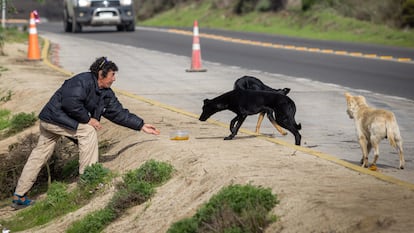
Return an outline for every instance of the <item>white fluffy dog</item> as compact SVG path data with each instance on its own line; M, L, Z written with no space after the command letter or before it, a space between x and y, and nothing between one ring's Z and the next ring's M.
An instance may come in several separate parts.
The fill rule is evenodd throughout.
M372 164L374 167L379 156L379 143L383 138L388 138L390 144L398 151L400 160L400 169L403 169L405 164L402 145L402 140L396 118L392 112L385 110L372 108L368 106L364 97L362 96L353 96L349 93L345 93L347 104L347 112L350 118L354 119L359 142L361 147L363 156L362 155L361 163L363 167L368 167L368 155L373 147L374 151L374 159Z

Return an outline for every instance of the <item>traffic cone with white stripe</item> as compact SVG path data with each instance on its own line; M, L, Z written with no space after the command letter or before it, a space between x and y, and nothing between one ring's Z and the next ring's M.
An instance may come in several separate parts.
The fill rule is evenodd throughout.
M37 13L36 11L32 11L30 14L29 33L29 38L28 53L28 57L26 57L30 60L40 60L40 50L39 46L38 39L36 24Z
M207 70L202 68L201 61L201 53L199 35L199 31L198 24L197 20L194 21L193 36L192 55L192 57L191 68L186 70L188 72L206 72Z

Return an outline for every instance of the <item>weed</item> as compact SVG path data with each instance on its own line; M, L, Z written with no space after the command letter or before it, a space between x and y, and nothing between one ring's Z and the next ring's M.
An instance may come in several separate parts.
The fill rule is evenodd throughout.
M51 207L55 207L59 205L59 203L65 202L65 200L69 198L69 194L66 192L66 188L67 188L66 184L60 182L56 182L54 183L53 183L47 192L47 198L44 203L47 206Z
M84 185L76 188L70 192L67 191L67 185L60 182L53 182L49 188L45 199L37 201L32 207L25 209L18 213L11 219L7 221L0 220L0 223L13 231L19 231L29 229L46 223L58 217L62 216L79 208L87 202L93 196L90 191L97 189L92 187L98 183L108 181L112 174L108 169L102 167L102 165L97 164L92 166L88 166L85 171L83 178Z
M61 171L62 178L72 178L77 176L79 168L79 160L75 158L70 160L65 163L64 164Z
M34 113L35 112L33 112L29 114L25 113L19 113L13 116L10 121L10 125L6 133L6 136L10 136L19 132L29 127L34 125L37 120L37 118Z
M6 94L6 95L0 97L0 102L7 102L11 100L12 95L12 91L10 90L8 90ZM0 67L1 69L0 71L2 71L5 69Z
M106 208L97 211L85 217L83 221L79 221L74 223L69 230L66 231L69 233L94 233L101 232L105 227L107 225L115 218L114 214L112 210L106 207Z
M0 35L2 36L1 40L4 44L8 42L22 43L26 41L27 41L28 33L27 31L23 31L18 29L17 27L13 27L3 28L0 27Z
M4 109L0 109L0 130L2 130L9 127L10 125L9 116L10 118L11 111L9 110Z
M269 212L278 202L276 196L272 194L270 189L267 189L250 185L233 185L224 188L217 194L212 197L209 202L203 205L192 218L187 218L173 224L167 233L214 232L235 232L245 233L263 232L267 225L276 220L276 216L269 216Z
M21 172L26 161L32 148L37 144L37 136L34 134L29 134L28 136L22 139L17 143L11 144L8 149L8 154L4 155L1 155L2 159L0 161L0 199L3 199L9 197L13 194L17 181L20 176ZM39 175L38 179L33 187L35 190L37 187L37 183L41 182L46 180L42 174L47 174L43 169Z
M105 183L106 179L107 179L109 174L110 174L110 170L106 168L104 168L102 164L98 163L96 163L92 165L87 167L84 172L80 177L80 182L82 185L89 186L95 186L101 183Z
M154 161L156 160L150 160L145 163L138 169L130 171L123 176L123 181L116 186L118 190L104 209L91 213L83 219L74 223L67 231L70 233L74 232L79 233L88 232L101 232L106 226L119 217L130 207L143 203L153 196L155 192L155 187L163 183L171 178L174 169L170 164Z
M161 163L154 160L150 160L145 163L138 169L134 172L127 173L124 178L125 183L130 184L130 183L134 183L134 181L143 181L157 185L161 184L166 181L170 179L173 171L173 167L169 164L165 163Z
M25 164L31 152L38 142L38 135L34 134L29 134L16 143L9 145L8 154L2 155L3 157L0 162L0 200L10 197L13 193L18 179ZM67 183L70 183L79 177L79 153L78 146L68 139L62 136L57 142L53 153L50 159L48 160L52 181L59 181ZM40 172L33 187L30 192L31 196L46 192L47 188L48 174L44 167ZM0 110L0 114L4 112ZM0 116L0 123L2 118L1 116Z
M103 185L103 184L107 183L113 178L113 174L111 173L109 169L103 167L103 165L99 163L97 163L87 167L86 168L84 172L80 177L79 181L80 189L82 190L81 194L83 199L87 199L91 198L96 191L100 189Z
M75 196L70 193L67 193L66 189L67 187L64 183L55 182L51 184L51 185L48 191L48 195L44 200L36 202L32 207L23 210L17 213L11 220L2 222L2 225L7 226L7 228L13 231L20 231L44 224L59 216L61 216L78 208L79 208L78 204L74 200Z

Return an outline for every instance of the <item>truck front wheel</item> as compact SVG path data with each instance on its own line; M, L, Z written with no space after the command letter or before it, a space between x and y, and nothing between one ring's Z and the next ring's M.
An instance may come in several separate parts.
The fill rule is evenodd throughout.
M132 32L135 31L135 22L125 25L126 29L126 31Z
M125 30L125 26L123 25L118 25L116 27L118 32L119 31L124 31Z

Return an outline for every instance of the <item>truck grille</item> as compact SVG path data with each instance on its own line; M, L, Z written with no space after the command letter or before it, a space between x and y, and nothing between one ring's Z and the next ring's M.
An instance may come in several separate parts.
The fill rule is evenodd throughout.
M104 1L92 1L91 4L92 7L116 7L120 6L120 1L118 0L108 0Z

